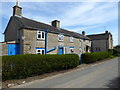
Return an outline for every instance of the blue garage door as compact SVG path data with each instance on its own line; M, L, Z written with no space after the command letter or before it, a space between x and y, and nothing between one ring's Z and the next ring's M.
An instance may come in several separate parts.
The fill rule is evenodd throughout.
M19 54L19 44L8 44L8 55L15 55Z
M59 48L59 54L64 54L63 48Z

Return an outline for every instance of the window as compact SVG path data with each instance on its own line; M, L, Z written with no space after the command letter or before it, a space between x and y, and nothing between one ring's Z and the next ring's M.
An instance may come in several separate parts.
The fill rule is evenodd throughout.
M80 53L82 53L82 48L80 46Z
M72 48L70 48L70 52L73 53L74 53L74 49Z
M86 51L86 48L84 46L84 51Z
M45 54L45 49L36 49L36 54Z
M98 46L96 49L96 52L99 52L100 50L100 48Z
M37 31L37 39L45 39L45 32L43 31L39 31L41 30Z
M84 40L80 39L78 40L81 42Z
M70 53L74 53L74 47L70 47Z
M58 36L58 41L63 41L64 37L64 35L60 34Z
M74 42L74 38L72 37L70 37L70 42Z

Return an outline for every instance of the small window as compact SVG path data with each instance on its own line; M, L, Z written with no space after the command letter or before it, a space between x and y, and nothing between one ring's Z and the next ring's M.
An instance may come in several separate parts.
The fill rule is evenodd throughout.
M39 31L41 30L37 31L37 39L45 39L45 32L43 31Z
M80 54L82 52L82 48L80 46Z
M80 42L83 42L83 39L79 39Z
M74 53L74 48L70 48L70 52L73 53Z
M36 54L45 54L45 49L36 49Z
M64 39L64 35L60 34L58 36L58 41L63 41Z
M96 49L96 52L99 52L100 50L100 48L98 46Z
M86 48L84 46L84 51L86 51Z
M79 39L80 42L83 42L81 41L83 40Z
M70 49L70 53L74 53L74 47L69 47Z
M72 37L70 37L70 42L74 42L74 38Z

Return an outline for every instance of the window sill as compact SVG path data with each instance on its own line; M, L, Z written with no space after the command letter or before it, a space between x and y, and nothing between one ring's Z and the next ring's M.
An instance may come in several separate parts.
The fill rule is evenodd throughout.
M63 40L58 40L58 42L63 42Z
M45 39L36 39L39 41L45 41Z

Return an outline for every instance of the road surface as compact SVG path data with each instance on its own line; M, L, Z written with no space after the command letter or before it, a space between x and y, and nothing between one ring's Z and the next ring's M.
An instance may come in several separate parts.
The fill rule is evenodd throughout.
M117 89L118 81L118 62L120 59L116 58L114 59L110 59L112 60L105 61L101 63L90 65L86 67L81 68L77 70L54 76L39 80L34 81L27 83L17 86L11 87L12 88L111 88L116 87Z

